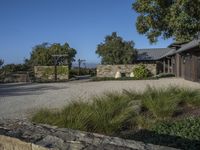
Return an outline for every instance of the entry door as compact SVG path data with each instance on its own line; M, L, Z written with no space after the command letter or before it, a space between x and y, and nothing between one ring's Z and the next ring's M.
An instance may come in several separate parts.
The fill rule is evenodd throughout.
M197 66L197 73L198 81L200 81L200 57L198 57Z

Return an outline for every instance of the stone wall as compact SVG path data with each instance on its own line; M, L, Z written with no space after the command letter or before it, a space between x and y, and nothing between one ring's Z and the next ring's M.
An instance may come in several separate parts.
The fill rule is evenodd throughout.
M4 135L0 139L0 149L2 150L1 147L9 146L9 144L13 145L21 144L25 144L24 146L32 147L29 143L39 146L39 149L29 149L32 150L44 150L40 148L40 146L49 149L54 150L81 150L85 149L92 150L162 150L175 150L175 148L165 147L131 140L127 140L115 137L111 137L93 133L90 133L72 130L71 129L59 128L46 125L37 125L26 121L16 120L0 120L0 135ZM29 142L26 144L20 141L14 139L14 143L12 143L13 139L7 138L8 137L13 137L23 141ZM11 149L4 149L7 150L24 150L22 149L16 149L12 147Z
M23 82L30 82L29 74L27 73L15 73L7 75L6 76L3 80L4 83L8 83Z
M24 142L18 139L5 136L0 135L0 150L48 150L48 149L31 143Z
M34 72L36 80L50 80L50 81L55 79L55 67L53 66L35 66L34 68ZM69 78L69 70L68 66L57 66L57 79L60 80L68 80Z
M117 71L120 71L121 74L124 74L124 76L129 77L130 77L130 75L134 68L135 68L140 64L133 64L131 65L98 65L97 68L97 77L115 77L115 75ZM152 75L156 75L157 71L157 65L155 64L144 64L149 71L150 71Z

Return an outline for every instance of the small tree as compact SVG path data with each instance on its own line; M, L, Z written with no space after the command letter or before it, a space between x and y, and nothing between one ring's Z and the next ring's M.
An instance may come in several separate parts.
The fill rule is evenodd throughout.
M136 59L137 53L135 49L134 48L134 42L132 41L125 41L121 38L123 37L118 36L116 32L113 32L112 35L109 35L105 37L105 41L97 46L96 54L97 54L101 57L102 61L101 59L102 64L132 64Z
M4 62L4 60L2 59L0 59L0 68L3 66Z

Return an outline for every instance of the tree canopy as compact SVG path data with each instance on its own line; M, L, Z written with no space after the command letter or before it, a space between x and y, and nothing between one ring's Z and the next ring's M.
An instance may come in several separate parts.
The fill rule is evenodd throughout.
M105 41L97 46L96 54L97 54L101 57L102 61L102 64L130 64L134 62L136 58L137 54L136 50L134 48L134 42L132 41L124 41L122 37L118 36L116 32L113 32L112 35L109 35L105 37Z
M173 37L174 38L176 42L183 42L188 41L194 38L194 37L200 30L200 0L136 0L133 4L133 9L138 13L139 13L136 24L137 30L140 34L145 34L150 41L152 44L152 42L156 42L159 36L163 37L165 39Z
M1 67L4 63L4 60L2 59L0 59L0 69Z
M31 53L31 55L30 60L26 61L28 63L32 65L32 66L37 65L48 65L46 66L54 65L54 61L52 55L58 55L62 54L63 55L67 55L67 63L71 66L73 61L75 61L75 58L74 60L76 53L77 53L75 49L70 47L68 43L66 43L62 45L58 43L51 44L45 43L38 45L34 47ZM61 59L60 61L62 61Z

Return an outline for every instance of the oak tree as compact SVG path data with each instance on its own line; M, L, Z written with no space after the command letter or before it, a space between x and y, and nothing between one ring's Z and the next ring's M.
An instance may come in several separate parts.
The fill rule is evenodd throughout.
M175 41L179 42L183 42L188 41L194 38L200 30L200 0L136 0L133 4L133 8L139 15L137 18L136 26L139 33L147 36L151 43L157 41L158 37L162 36L165 40L166 39L173 37Z
M70 47L68 43L66 43L62 45L58 43L51 44L45 43L38 45L34 47L31 53L31 57L30 58L27 62L33 66L38 65L48 65L46 66L54 65L54 60L52 56L53 55L67 55L67 63L71 66L73 61L75 61L75 58L74 60L76 53L77 53L75 49Z
M134 62L136 60L137 52L134 48L134 42L132 41L124 41L122 37L118 36L116 32L113 32L112 35L109 35L105 37L105 41L97 46L96 54L97 54L101 57L102 61L101 59L102 64L130 64Z

